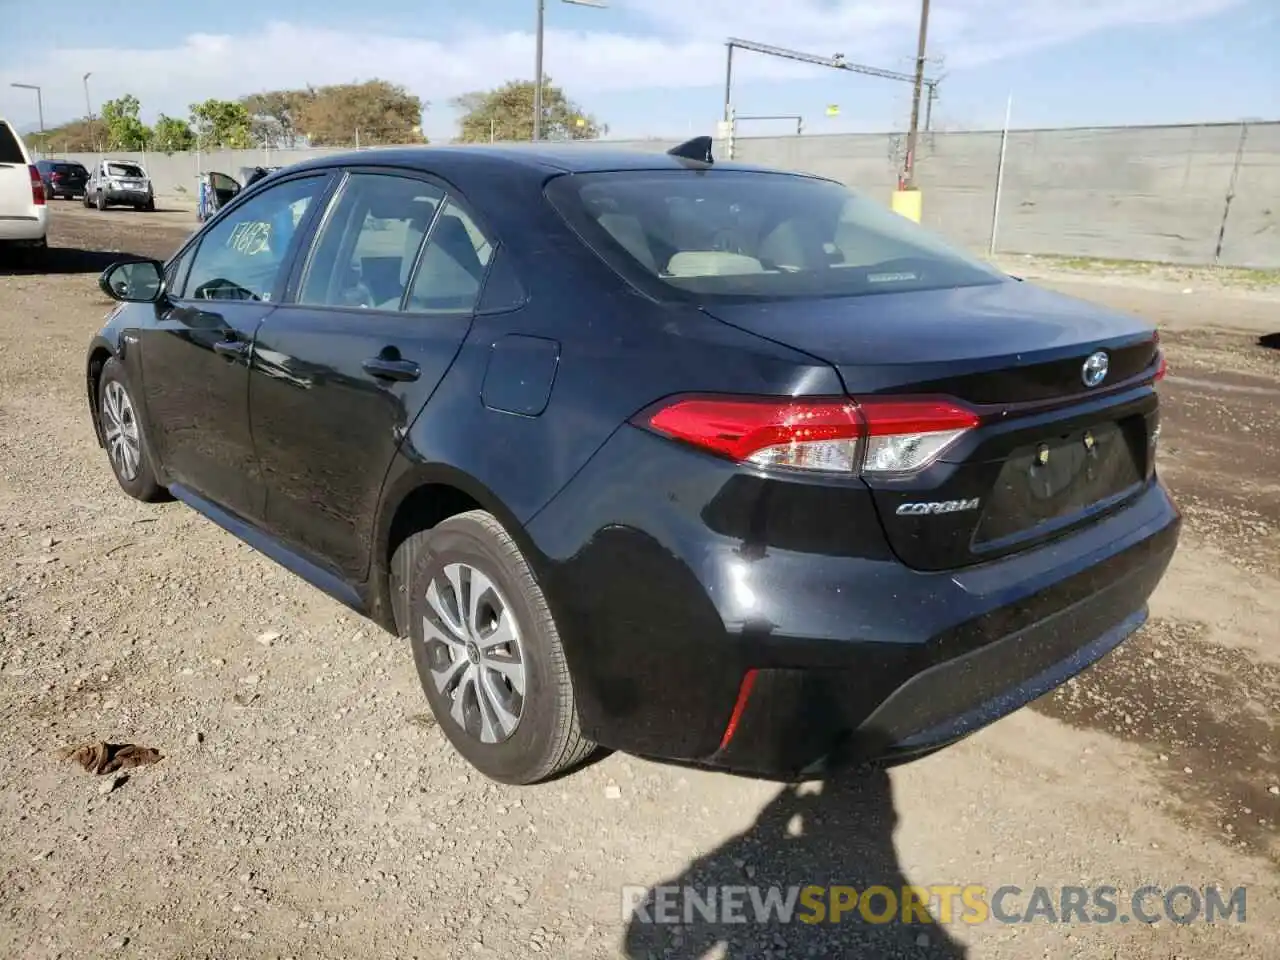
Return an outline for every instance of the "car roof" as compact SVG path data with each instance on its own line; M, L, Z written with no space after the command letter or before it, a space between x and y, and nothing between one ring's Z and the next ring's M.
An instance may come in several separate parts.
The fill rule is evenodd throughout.
M447 176L451 172L461 173L481 167L500 167L545 178L555 175L621 171L707 169L705 164L676 157L662 151L630 150L597 143L581 142L574 144L541 144L463 145L382 148L333 154L286 167L290 171L341 166L392 166L440 173ZM717 161L713 168L755 172L781 172L770 168L738 163Z

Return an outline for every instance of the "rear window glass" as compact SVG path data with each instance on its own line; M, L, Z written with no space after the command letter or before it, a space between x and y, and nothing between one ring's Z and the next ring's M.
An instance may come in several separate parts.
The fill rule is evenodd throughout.
M108 176L119 177L144 178L145 174L141 167L134 164L124 163L107 163L107 170Z
M998 283L1004 275L950 247L928 231L883 206L836 183L794 175L732 171L664 171L618 172L558 177L547 186L548 198L593 248L625 274L637 269L664 282L674 292L699 298L778 299L859 295Z
M6 122L0 121L0 163L25 165L27 161L23 154L22 148L14 133Z
M64 174L77 174L83 172L83 167L77 164L63 163L56 163L52 165L54 171Z

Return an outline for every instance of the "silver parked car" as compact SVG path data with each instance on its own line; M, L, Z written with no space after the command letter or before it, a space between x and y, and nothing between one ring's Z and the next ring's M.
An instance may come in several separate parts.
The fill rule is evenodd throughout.
M96 167L87 184L83 202L86 207L95 206L101 211L112 205L127 205L139 210L155 210L154 194L151 180L145 169L138 162L103 158Z

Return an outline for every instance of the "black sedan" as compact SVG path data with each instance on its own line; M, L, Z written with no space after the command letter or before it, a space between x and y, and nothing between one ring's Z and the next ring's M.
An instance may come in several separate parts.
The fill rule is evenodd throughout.
M410 644L425 695L451 742L478 770L502 782L531 783L577 763L596 745L767 776L796 776L832 757L909 758L952 742L1039 696L1099 659L1138 628L1177 543L1181 517L1155 474L1163 354L1148 324L1036 288L965 256L881 205L826 179L713 162L705 137L664 155L563 147L421 148L335 155L287 168L243 191L167 262L120 262L102 275L103 290L122 302L89 346L86 383L94 427L123 491L146 502L171 494Z

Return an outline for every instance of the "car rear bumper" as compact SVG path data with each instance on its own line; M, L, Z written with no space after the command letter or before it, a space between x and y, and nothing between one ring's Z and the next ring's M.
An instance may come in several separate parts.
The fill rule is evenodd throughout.
M107 202L123 204L139 204L149 202L153 197L152 192L139 190L107 190L106 195Z
M30 214L18 216L0 216L0 241L38 242L47 236L48 209L41 207L33 207Z
M563 492L527 525L542 581L564 642L584 732L607 747L764 775L790 775L814 764L836 748L862 758L910 755L951 742L1029 702L1096 661L1141 625L1149 596L1163 575L1177 544L1181 517L1160 483L1153 481L1130 503L1099 522L1012 557L948 572L915 572L876 544L884 538L875 515L818 518L820 523L856 527L862 548L858 557L769 545L770 504L746 505L761 542L719 536L705 524L735 469L630 428L624 428ZM726 729L736 712L736 727L726 743Z

